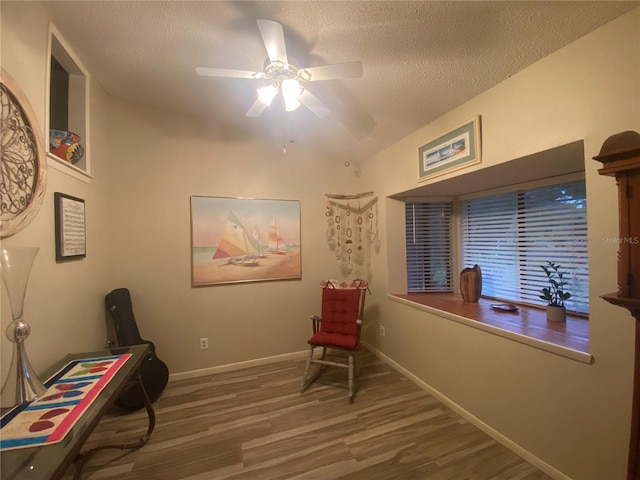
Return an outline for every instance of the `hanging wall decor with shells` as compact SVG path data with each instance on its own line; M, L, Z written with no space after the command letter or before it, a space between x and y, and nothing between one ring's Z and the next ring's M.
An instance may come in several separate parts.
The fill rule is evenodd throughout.
M336 259L340 262L341 273L346 276L354 275L359 278L365 278L368 272L370 248L372 246L379 252L380 244L378 236L378 212L377 197L373 197L373 191L353 195L325 194L327 198L326 206L327 234L327 242L331 251L335 252Z

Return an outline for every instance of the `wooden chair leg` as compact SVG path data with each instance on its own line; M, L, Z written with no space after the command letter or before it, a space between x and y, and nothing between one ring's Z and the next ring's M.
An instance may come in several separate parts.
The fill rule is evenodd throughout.
M302 383L302 388L301 392L303 392L320 377L323 372L330 366L346 367L348 370L348 393L350 403L353 403L354 398L357 391L358 363L357 352L353 351L348 353L348 362L345 366L344 362L338 363L326 359L327 347L322 347L322 352L317 359L313 359L314 346L310 346L309 354L306 365ZM314 363L319 363L319 368L311 375L311 365Z
M313 360L314 346L310 346L309 356L308 357L304 375L303 379L301 392L303 392L313 383L314 383L327 367L325 365L321 365L321 368L319 369L309 378L310 371ZM326 347L323 348L322 358L324 358L326 351Z
M354 389L354 354L350 352L348 359L348 375L349 395L350 401L353 401Z
M311 364L314 350L314 346L310 346L310 349L308 358L306 364L305 371L303 377L302 385L303 387L307 385L307 382Z

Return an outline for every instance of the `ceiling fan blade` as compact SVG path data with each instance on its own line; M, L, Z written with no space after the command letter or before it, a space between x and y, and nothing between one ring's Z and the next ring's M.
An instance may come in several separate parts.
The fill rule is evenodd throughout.
M247 112L245 116L252 117L259 117L264 111L267 107L262 101L258 98Z
M312 67L301 69L301 74L302 78L308 81L317 81L350 78L357 78L362 76L363 72L362 64L356 61L346 63Z
M258 19L257 21L270 61L279 61L285 64L288 64L285 41L283 28L281 24L270 20Z
M234 78L259 79L264 77L264 74L261 72L257 72L242 70L226 69L220 68L200 67L196 67L196 73L201 76L225 77Z
M331 111L320 102L320 100L312 94L306 89L303 89L303 93L298 96L298 100L304 105L318 117L320 118L324 118L330 115Z

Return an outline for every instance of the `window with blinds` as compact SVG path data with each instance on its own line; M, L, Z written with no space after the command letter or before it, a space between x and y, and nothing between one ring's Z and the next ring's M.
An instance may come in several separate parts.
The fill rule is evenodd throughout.
M452 291L451 270L451 241L450 230L452 206L451 202L442 203L406 203L405 212L408 292Z
M547 278L541 267L551 261L561 265L568 283L565 289L573 295L565 304L567 310L587 314L589 309L588 286L587 219L586 191L584 181L580 181L468 200L461 202L462 242L462 254L463 268L477 264L481 267L483 280L482 295L502 300L541 305L546 304L539 297L541 288L548 286Z

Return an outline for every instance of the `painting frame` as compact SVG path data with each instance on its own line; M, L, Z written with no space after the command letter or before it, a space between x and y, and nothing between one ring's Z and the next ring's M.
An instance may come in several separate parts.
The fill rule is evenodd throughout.
M78 259L86 258L86 216L85 203L84 199L79 198L59 192L54 192L55 243L56 262Z
M302 279L301 256L301 202L297 200L265 199L192 195L190 199L191 240L190 244L191 268L191 286L195 287L241 283L289 280L298 280Z
M472 119L423 145L418 150L418 182L424 181L457 170L481 163L482 158L481 151L481 141L480 114Z

